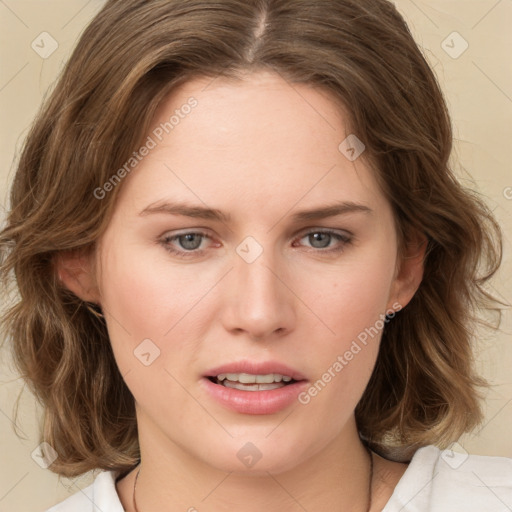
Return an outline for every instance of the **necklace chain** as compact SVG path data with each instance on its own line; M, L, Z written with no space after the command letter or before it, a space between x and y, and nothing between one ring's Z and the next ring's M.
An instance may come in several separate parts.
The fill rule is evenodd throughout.
M372 504L372 498L373 476L374 468L373 453L365 444L365 448L367 449L370 459L369 483L368 494L368 503L366 512L370 512ZM140 465L135 478L133 492L133 507L135 512L139 512L136 501L136 487L138 478L140 473L141 468Z

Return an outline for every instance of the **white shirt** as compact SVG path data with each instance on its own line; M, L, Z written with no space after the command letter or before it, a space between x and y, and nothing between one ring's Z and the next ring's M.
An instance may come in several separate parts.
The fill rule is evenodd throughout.
M494 457L471 455L464 455L449 451L440 451L436 446L428 446L417 450L407 469L398 483L391 497L382 512L512 512L512 459L501 457ZM99 474L90 486L66 499L45 512L124 512L115 487L117 472L106 471Z

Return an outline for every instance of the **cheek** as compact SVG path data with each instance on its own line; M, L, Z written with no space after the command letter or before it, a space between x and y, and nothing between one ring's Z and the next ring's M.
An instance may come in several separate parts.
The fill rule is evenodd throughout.
M340 348L348 342L357 337L362 331L372 326L385 314L390 294L394 271L393 259L379 259L372 257L365 261L350 262L323 276L317 275L315 291L304 288L302 292L323 325L322 332L326 340L332 340L332 346Z
M109 244L112 250L105 250L105 256L102 261L103 285L101 291L102 301L112 315L128 332L145 337L162 337L175 324L178 319L184 316L198 298L208 291L209 275L203 275L201 280L197 280L197 273L192 266L171 264L167 258L164 249L132 247L130 251L119 251L115 248L130 246L119 239L115 239Z
M323 283L323 292L309 293L308 300L321 323L313 326L310 332L318 349L309 355L314 358L315 378L319 381L312 391L312 396L304 398L304 403L320 394L322 398L315 398L317 405L342 401L351 410L357 403L371 375L377 357L382 331L385 325L385 315L394 274L394 262L393 251L389 251L389 257L376 257L375 254L383 255L385 251L376 251L341 266L328 276L318 276L317 284ZM303 293L308 294L304 288Z
M102 274L101 301L106 313L109 335L116 359L123 374L133 369L144 371L135 357L139 346L148 339L158 347L149 350L160 351L159 357L151 366L153 370L183 347L171 342L174 338L183 339L184 333L188 333L192 340L198 338L193 333L193 329L200 329L201 325L196 316L193 326L190 321L198 299L207 293L209 278L199 281L192 271L192 266L188 266L189 271L168 264L163 248L161 256L157 251L157 257L148 258L148 253L143 250L120 251L115 248L128 246L117 237L111 241L101 261ZM149 254L154 255L156 251L152 250Z

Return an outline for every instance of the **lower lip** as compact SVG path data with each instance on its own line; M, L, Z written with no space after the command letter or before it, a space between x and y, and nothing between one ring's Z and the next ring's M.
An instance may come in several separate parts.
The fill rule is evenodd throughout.
M257 391L244 391L223 386L212 382L208 378L204 377L201 381L209 394L222 405L237 412L245 414L272 414L280 411L291 405L294 401L298 401L298 396L307 386L307 380L299 381L273 390Z

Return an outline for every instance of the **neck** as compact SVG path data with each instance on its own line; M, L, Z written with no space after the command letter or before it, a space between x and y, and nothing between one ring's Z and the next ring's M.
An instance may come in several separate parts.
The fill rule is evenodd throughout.
M139 437L142 464L130 476L120 494L126 511L133 511L132 496L136 473L140 470L137 482L136 497L138 512L152 512L158 510L175 511L208 509L217 512L232 511L234 506L241 512L296 510L346 510L366 512L368 508L370 469L370 457L358 437L354 422L350 422L338 437L294 466L284 470L268 468L257 470L258 463L250 469L240 469L241 464L235 464L232 470L219 469L185 451L151 428L139 428Z

